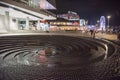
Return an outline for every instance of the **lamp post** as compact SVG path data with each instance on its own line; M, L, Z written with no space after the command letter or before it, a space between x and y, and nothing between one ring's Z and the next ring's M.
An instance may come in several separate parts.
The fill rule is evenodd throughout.
M111 17L112 16L107 16L108 22L108 29L109 27L109 21Z

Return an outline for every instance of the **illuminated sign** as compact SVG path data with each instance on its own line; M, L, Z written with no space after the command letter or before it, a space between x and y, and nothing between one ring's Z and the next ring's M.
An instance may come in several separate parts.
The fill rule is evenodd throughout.
M67 14L57 15L57 17L62 18L73 21L78 20L79 20L79 15L77 13L70 11L69 10Z

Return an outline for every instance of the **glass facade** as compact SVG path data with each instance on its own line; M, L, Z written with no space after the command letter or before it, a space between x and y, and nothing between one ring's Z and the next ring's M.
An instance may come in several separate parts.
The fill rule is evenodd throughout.
M15 1L26 6L28 6L35 9L40 11L40 13L41 13L48 16L50 15L56 17L56 15L49 11L47 10L52 9L57 9L52 5L53 4L46 0L12 0Z
M39 0L28 0L28 5L31 7L35 8L39 8Z
M34 8L39 8L39 0L12 0L18 2L22 4L27 5Z
M12 0L18 2L25 5L28 5L29 7L41 9L56 9L55 6L55 2L54 1L40 0ZM53 3L54 3L54 4L53 5Z

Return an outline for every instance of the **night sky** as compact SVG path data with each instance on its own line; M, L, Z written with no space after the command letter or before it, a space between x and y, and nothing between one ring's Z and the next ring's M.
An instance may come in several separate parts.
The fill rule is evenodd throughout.
M96 22L100 17L100 16L104 15L103 16L111 15L110 24L111 26L120 25L120 3L118 1L120 0L56 0L56 4L57 10L52 11L57 14L63 14L69 12L67 11L72 11L77 12L80 16L80 18L83 18L89 21L89 24L95 24Z

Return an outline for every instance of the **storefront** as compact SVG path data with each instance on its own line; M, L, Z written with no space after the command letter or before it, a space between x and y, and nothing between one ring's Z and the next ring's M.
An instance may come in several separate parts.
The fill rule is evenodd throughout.
M65 30L63 31L70 30L77 30L79 26L79 22L75 21L71 21L61 18L57 18L57 20L52 20L48 21L50 24L50 31L60 31L63 30L61 31Z

